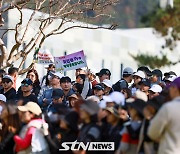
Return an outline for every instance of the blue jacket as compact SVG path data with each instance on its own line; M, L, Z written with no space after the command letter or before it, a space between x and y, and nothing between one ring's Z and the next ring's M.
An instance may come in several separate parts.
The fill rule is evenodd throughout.
M47 106L52 102L52 96L53 88L48 88L50 89L45 89L47 90L43 91L42 95L38 97L38 103L43 110L46 110ZM46 105L44 105L43 99L45 99L46 97L47 103L46 101Z

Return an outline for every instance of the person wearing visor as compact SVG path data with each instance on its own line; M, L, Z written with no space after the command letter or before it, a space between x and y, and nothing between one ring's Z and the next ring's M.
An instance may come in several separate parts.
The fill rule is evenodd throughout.
M94 95L98 97L100 101L101 100L103 99L104 91L104 87L102 83L99 83L98 85L97 83L93 89L93 91Z
M12 100L16 100L16 91L13 87L13 78L9 75L5 75L2 80L2 83L3 89L1 89L0 93L6 96L7 100L7 101Z
M104 69L106 68L102 69L101 69L99 73L96 73L96 76L100 77L99 78L100 83L104 81L103 80L107 79L110 80L111 73L109 69Z
M24 105L28 103L26 102L32 101L37 103L38 102L37 99L37 95L36 97L33 93L32 95L33 84L32 80L28 78L25 78L21 83L21 85L22 95L20 95L18 96L18 100L17 104L20 105Z

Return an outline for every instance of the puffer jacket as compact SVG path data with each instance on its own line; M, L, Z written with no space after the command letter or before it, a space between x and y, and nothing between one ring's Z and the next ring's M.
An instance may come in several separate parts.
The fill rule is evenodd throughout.
M45 123L42 119L32 119L28 124L24 126L20 132L19 136L17 135L14 136L14 140L16 144L16 149L17 154L49 154L49 150L48 145L45 138L43 133L41 129L44 122Z

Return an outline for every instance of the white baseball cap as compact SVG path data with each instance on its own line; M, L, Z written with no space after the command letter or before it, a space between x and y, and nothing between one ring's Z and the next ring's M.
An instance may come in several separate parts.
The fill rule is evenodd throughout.
M112 88L112 82L110 80L106 79L104 79L102 83L107 86L107 87Z
M18 106L18 110L24 112L29 111L33 113L34 113L34 114L39 116L42 112L41 109L37 103L33 102L29 102L23 106Z
M6 96L2 94L0 94L0 101L6 102Z
M133 76L137 76L143 78L145 78L145 73L142 71L138 71L134 74L133 75Z
M8 79L12 81L10 82L13 82L13 78L9 75L5 75L4 77L3 75L3 79Z
M115 91L111 93L111 94L107 96L103 96L103 100L106 102L113 102L119 105L122 105L122 107L125 103L125 99L124 95L120 92Z
M146 94L146 93L143 92L139 90L138 89L135 93L135 97L138 99L140 99L146 102L147 102L148 98Z
M94 102L99 102L100 101L99 97L98 97L94 95L87 97L86 100L92 100Z
M98 104L101 109L102 109L106 108L106 101L105 100L101 100Z
M61 79L63 76L63 74L59 72L54 72L56 73L52 72L53 75L59 77Z
M160 85L156 84L152 85L152 87L148 90L151 91L152 91L156 93L156 92L159 93L162 91L162 87Z
M170 82L174 81L177 77L176 75L170 75L166 80L166 81L170 81Z

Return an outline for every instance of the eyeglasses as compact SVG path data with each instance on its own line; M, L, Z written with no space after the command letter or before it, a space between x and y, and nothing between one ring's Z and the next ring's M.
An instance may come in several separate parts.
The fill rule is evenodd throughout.
M26 83L24 85L22 82L21 86L29 87L28 86L30 85Z

